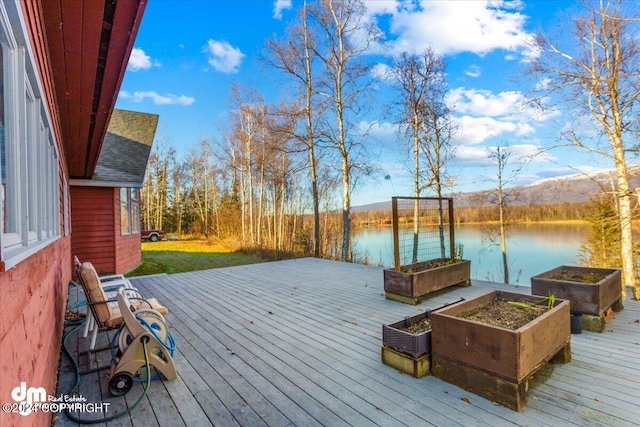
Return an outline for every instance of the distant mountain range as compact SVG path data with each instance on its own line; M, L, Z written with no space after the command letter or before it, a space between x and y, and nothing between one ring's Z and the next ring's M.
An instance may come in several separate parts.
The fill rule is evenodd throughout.
M504 190L509 198L509 204L514 205L545 204L575 203L589 201L592 195L600 193L603 189L610 190L616 183L615 171L610 170L589 174L577 174L545 179L526 185L511 187ZM453 194L455 207L478 206L484 206L494 204L495 198L495 190L483 190L479 191ZM352 212L359 212L381 210L391 210L391 200L352 207ZM633 166L628 169L630 187L633 192L635 188L640 187L640 166Z

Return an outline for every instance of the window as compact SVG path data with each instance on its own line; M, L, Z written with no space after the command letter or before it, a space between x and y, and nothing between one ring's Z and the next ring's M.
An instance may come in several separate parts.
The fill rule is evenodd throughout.
M121 235L136 234L140 232L139 195L139 190L135 188L120 188L120 195L121 219Z
M0 214L0 258L6 270L36 252L60 236L60 220L59 157L50 125L51 121L42 96L42 86L23 40L27 40L26 32L22 26L20 3L0 2Z

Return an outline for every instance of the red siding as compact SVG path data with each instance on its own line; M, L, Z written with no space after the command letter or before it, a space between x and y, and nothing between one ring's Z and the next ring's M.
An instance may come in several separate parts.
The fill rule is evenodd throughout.
M72 244L72 254L78 256L81 261L90 261L99 273L115 273L115 238L113 229L114 225L114 188L78 187L72 186L71 191Z
M0 275L0 311L2 318L0 325L0 403L13 402L10 392L23 381L30 387L44 387L49 395L55 394L57 368L60 354L65 306L71 274L70 251L70 238L64 237ZM51 413L40 412L24 416L0 412L0 426L24 426L49 425Z
M78 256L81 261L88 261L92 263L100 274L124 273L138 266L141 262L141 242L139 233L131 235L121 236L120 223L120 209L119 188L83 187L71 187L72 205L72 253Z

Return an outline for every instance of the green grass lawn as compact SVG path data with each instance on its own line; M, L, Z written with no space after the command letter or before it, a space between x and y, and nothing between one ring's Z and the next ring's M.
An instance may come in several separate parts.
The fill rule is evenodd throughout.
M186 240L182 241L142 242L142 265L125 275L129 277L164 273L168 274L248 264L257 263L263 261L259 255L246 253L239 251L232 251L220 245L211 243L204 240Z

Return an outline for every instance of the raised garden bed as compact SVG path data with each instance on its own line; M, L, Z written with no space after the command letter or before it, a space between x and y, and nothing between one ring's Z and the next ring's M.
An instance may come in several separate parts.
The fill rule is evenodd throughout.
M619 311L623 309L621 298L621 273L619 269L612 269L569 266L561 266L535 276L531 277L531 294L545 296L551 293L557 298L569 300L573 312L582 313L583 329L602 333L606 321L611 318L610 307L614 311Z
M450 286L457 285L470 286L470 267L471 261L467 260L452 261L446 258L422 262L411 266L404 266L399 269L384 269L384 286L386 298L410 304L418 304L431 293Z
M498 299L533 304L540 304L540 297L495 290L476 298L447 307L431 314L432 330L432 374L437 377L517 411L524 407L527 398L530 376L541 368L552 358L565 363L570 362L570 305L568 301L554 299L552 306L522 326L512 329L463 318Z

